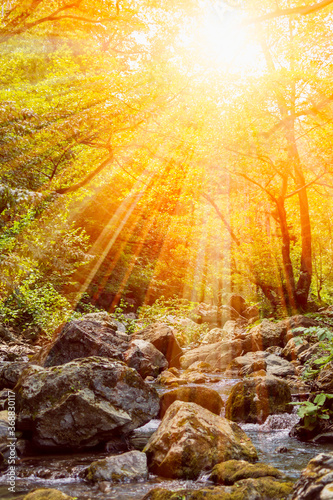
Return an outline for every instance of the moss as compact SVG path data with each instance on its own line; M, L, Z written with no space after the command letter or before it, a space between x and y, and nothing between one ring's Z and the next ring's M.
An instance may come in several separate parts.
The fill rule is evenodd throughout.
M24 495L23 500L73 500L73 497L71 497L65 494L58 490L54 489L47 489L41 488L29 493L25 496Z
M214 467L210 477L212 481L219 484L230 485L234 484L237 481L248 478L256 478L270 476L270 477L281 478L282 474L279 470L269 465L262 463L251 464L244 461L234 460L230 460L219 464Z

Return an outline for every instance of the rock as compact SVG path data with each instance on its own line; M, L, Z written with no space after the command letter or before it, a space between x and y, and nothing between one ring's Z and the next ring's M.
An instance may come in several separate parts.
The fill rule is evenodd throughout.
M333 497L333 453L321 453L311 460L310 461L307 466L302 472L300 479L295 483L292 500L331 500Z
M164 355L149 342L141 339L136 339L131 342L128 350L124 354L124 360L129 367L136 369L143 378L150 376L157 377L160 372L168 368L168 363Z
M286 360L285 360L278 356L273 354L269 354L266 358L267 367L267 371L268 375L279 377L285 377L295 375L296 371L294 365Z
M331 362L321 369L318 376L316 380L316 383L320 392L329 393L333 394L333 361L331 361Z
M159 376L158 375L157 382L162 385L171 386L186 385L188 382L184 379L179 376L174 375L173 373L168 370L164 370Z
M16 340L14 344L13 341L10 345L3 343L0 344L0 362L11 361L11 362L16 361L21 361L28 362L30 357L41 349L37 346L32 347L32 346L22 343Z
M178 369L180 366L179 360L183 353L181 348L175 336L174 331L171 327L165 324L161 323L154 323L146 328L134 334L133 339L142 339L153 344L160 352L164 355L168 362L170 367L174 366Z
M33 363L46 367L61 365L69 362L75 359L93 356L98 356L120 360L123 360L123 354L128 348L128 343L124 340L118 337L116 329L118 327L93 320L83 318L79 320L74 320L66 324L54 342L50 345L42 349L32 360Z
M109 481L113 483L126 482L132 482L149 479L148 478L147 456L143 453L135 450L119 455L107 457L104 459L93 462L86 470L86 479L92 482Z
M249 306L244 310L243 310L242 314L246 319L251 320L255 320L253 321L259 320L259 308L255 305L253 306Z
M243 317L232 307L228 305L224 305L219 308L201 302L193 312L196 316L196 320L201 324L203 323L207 323L209 328L213 328L217 327L219 328L223 327L226 322L230 320L239 320Z
M304 351L303 352L299 352L298 356L298 360L303 364L307 363L306 362L311 360L311 358L315 356L321 352L320 342L317 342Z
M261 478L252 478L240 480L232 486L207 487L197 490L184 490L172 491L160 488L155 488L145 495L141 500L232 500L267 500L272 499L276 500L287 499L292 491L293 483L289 482L284 482L278 481L271 477L263 477Z
M279 470L272 466L259 462L254 464L241 460L230 460L225 462L215 465L209 477L210 480L218 484L231 485L242 479L263 477L270 476L276 478L282 478L283 474Z
M255 352L249 352L243 356L236 357L228 367L229 370L235 370L240 376L248 375L256 371L265 370L270 375L280 377L284 377L296 374L294 365L287 361L277 356L266 351L257 351Z
M296 344L293 337L287 343L282 352L282 356L288 360L289 361L290 361L298 359L300 354L304 353L306 350L310 348L310 346L309 342L305 341L300 344Z
M228 320L223 326L223 331L228 332L226 333L230 336L234 334L235 334L237 327L237 322L232 320Z
M126 328L124 324L118 321L111 316L109 314L107 311L99 311L101 312L89 313L83 316L80 320L85 320L83 321L90 320L95 321L111 328L112 329L122 333L126 333Z
M227 333L224 329L218 328L214 328L206 333L202 339L202 342L210 343L214 343L222 341L226 337Z
M236 424L216 415L194 403L187 403L176 400L168 409L158 429L152 436L143 451L147 454L149 470L153 473L165 477L197 479L201 471L210 469L216 464L223 461L233 459L245 459L249 461L257 461L257 453L251 441L240 427Z
M74 500L74 498L65 494L62 492L58 490L54 489L38 488L38 489L28 493L28 494L23 497L23 500Z
M0 339L1 339L6 342L13 342L17 341L17 339L11 331L2 323L0 323Z
M29 364L28 362L16 361L18 362L2 362L0 368L0 389L4 389L6 388L10 389L14 388L22 372Z
M238 375L248 375L256 371L262 370L266 370L267 364L266 360L267 354L263 351L259 351L255 352L249 352L245 355L236 357L228 367L228 369L236 371Z
M32 365L23 372L16 388L17 396L17 430L31 431L33 442L40 447L60 449L72 449L92 447L115 438L120 435L126 435L134 429L144 424L157 415L159 408L159 399L156 391L143 381L137 372L119 361L96 357L90 357L47 369Z
M293 407L287 403L291 403L291 395L289 387L287 383L275 377L269 376L264 377L258 377L246 379L238 383L232 388L226 404L226 418L236 422L259 423L263 423L269 415L280 413L291 413Z
M197 361L192 364L187 368L187 372L193 371L200 372L205 372L209 373L214 371L214 368L208 363Z
M242 351L242 344L240 340L236 340L231 342L220 342L212 344L200 346L185 353L180 359L181 367L185 369L192 365L194 362L201 361L210 364L214 369L225 370L234 358L240 355Z
M195 387L182 387L163 393L160 397L160 407L159 418L163 418L167 410L171 405L175 401L193 402L199 405L217 415L220 415L222 409L224 404L218 392L212 389L202 386L197 386Z
M250 333L252 341L252 351L262 351L266 350L269 346L284 346L284 337L287 331L287 327L284 322L275 323L265 318L260 324L252 328Z
M244 298L240 295L234 294L232 294L229 299L228 304L231 308L235 309L239 315L242 315L243 312L246 308L246 302Z

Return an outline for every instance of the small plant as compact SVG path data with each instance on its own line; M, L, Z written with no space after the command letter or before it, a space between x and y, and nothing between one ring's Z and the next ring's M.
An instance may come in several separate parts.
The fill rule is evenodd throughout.
M309 430L313 430L316 426L319 419L328 420L332 414L330 410L324 407L325 402L329 399L333 399L333 394L319 393L321 394L317 394L313 402L308 401L302 402L293 402L288 404L299 406L297 412L299 417L304 419L304 426Z
M306 337L310 338L316 337L319 342L319 346L321 350L322 356L318 357L317 358L318 354L315 354L305 365L306 368L303 374L303 377L309 379L314 378L319 372L323 368L329 363L333 360L333 333L328 327L324 326L325 327L311 327L309 328L299 327L292 330L294 332L299 332L303 335L293 338L296 345L302 344L306 339ZM318 366L318 369L314 369L313 365Z

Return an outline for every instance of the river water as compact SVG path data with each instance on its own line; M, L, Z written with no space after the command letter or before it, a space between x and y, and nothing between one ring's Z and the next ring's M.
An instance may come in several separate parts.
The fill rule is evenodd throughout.
M87 452L68 455L41 455L37 457L25 457L17 461L16 470L16 493L9 492L5 472L0 477L0 500L13 499L34 488L41 487L56 488L71 496L76 497L80 500L97 500L101 499L114 500L140 500L148 491L157 486L174 490L186 488L193 489L198 489L208 485L207 474L203 474L197 481L181 480L167 480L150 474L148 481L132 484L102 485L107 488L102 491L101 486L88 484L80 478L80 474L91 462L103 458L109 454L105 452ZM251 424L240 425L253 442L258 452L260 461L271 464L286 474L288 479L294 480L299 477L300 472L315 455L324 451L333 451L333 444L315 444L303 443L289 437L289 431L298 420L296 412L291 414L271 415L263 425ZM233 379L225 379L221 376L220 382L206 385L217 390L225 401L231 388L239 380ZM134 432L137 438L148 437L158 428L160 420L153 420Z

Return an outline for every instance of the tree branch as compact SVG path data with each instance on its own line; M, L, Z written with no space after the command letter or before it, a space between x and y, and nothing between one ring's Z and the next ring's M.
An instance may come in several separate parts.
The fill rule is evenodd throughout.
M323 9L333 3L333 0L323 0L315 4L284 9L279 9L273 12L268 13L257 17L248 19L243 22L244 25L252 24L256 23L260 23L264 21L286 16L295 15L308 15Z

